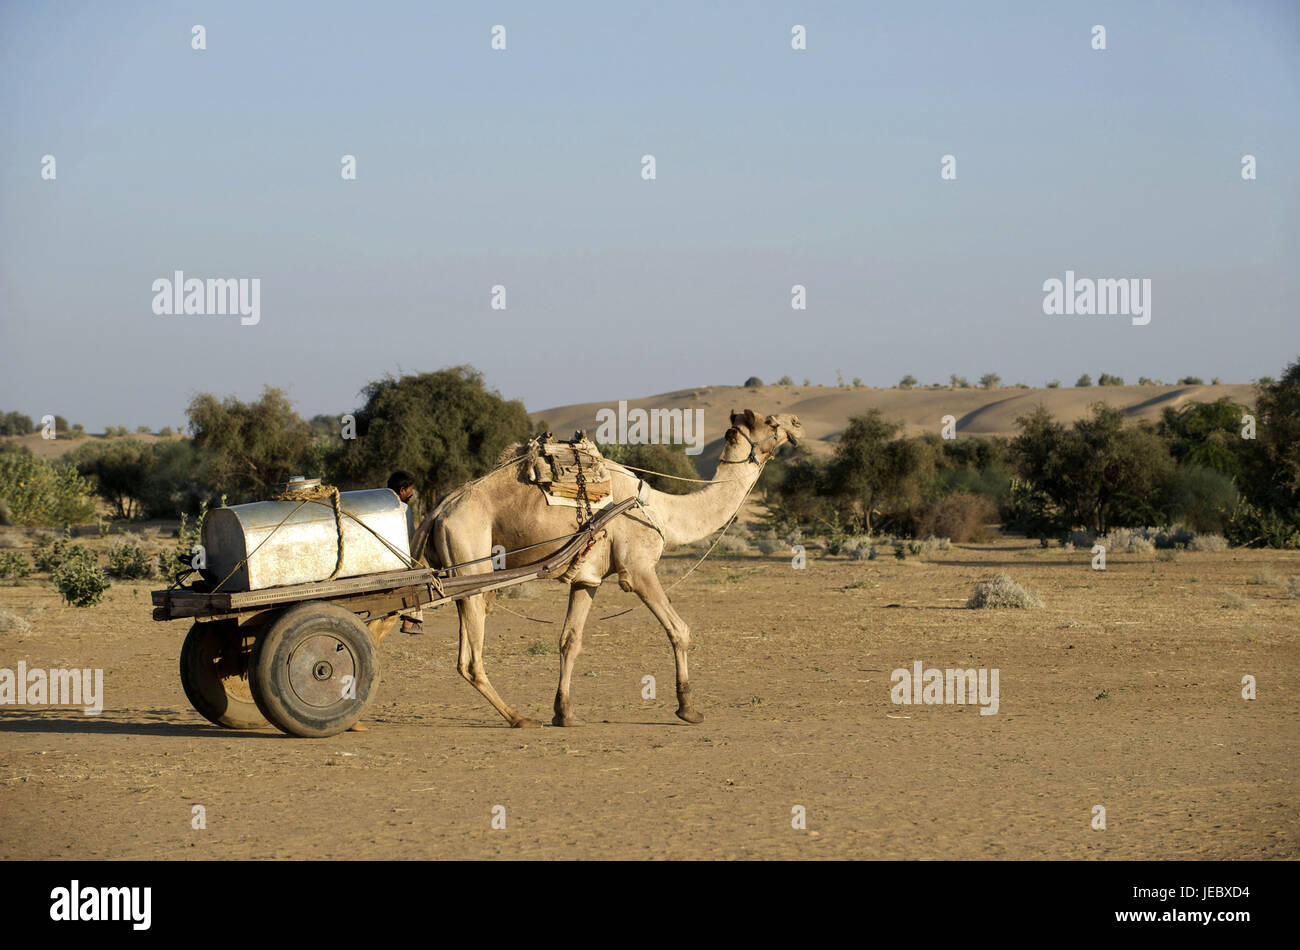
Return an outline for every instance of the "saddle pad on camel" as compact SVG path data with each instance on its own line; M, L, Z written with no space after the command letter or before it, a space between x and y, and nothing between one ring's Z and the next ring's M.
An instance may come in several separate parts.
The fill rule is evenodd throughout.
M612 477L595 445L585 439L572 443L549 441L536 443L536 455L527 466L525 478L541 487L548 504L575 507L583 506L580 478L585 486L585 495L593 511L606 507L612 502Z

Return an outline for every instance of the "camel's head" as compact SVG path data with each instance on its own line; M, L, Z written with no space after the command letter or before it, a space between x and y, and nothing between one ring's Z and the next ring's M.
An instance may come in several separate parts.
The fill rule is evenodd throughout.
M751 456L760 463L768 460L786 443L796 445L802 436L802 427L798 417L792 414L774 414L761 418L751 410L747 409L742 412L731 412L731 426L725 436L724 458L742 460Z

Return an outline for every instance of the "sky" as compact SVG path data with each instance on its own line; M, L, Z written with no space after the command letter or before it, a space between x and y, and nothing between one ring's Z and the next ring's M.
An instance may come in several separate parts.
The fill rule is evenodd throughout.
M1251 382L1300 357L1300 5L1293 2L605 3L0 3L0 411L62 415L94 432L111 425L183 426L185 405L199 391L254 400L267 384L285 389L304 416L353 410L369 380L469 363L530 410L777 377L890 385L907 373L924 382L995 372L1006 382L1072 381L1081 373ZM1044 314L1044 282L1076 277L1151 280L1151 322L1139 326L1123 315ZM258 322L224 314L155 314L155 280L185 277L259 280ZM791 308L793 285L806 287L806 310ZM793 26L806 28L806 49L792 50ZM1254 155L1256 178L1242 179L1243 155ZM495 25L505 26L505 50L491 49ZM355 156L356 179L343 178L343 155ZM505 310L491 307L496 285L505 287ZM654 155L655 178L643 178L643 155ZM956 178L942 178L944 155L953 156Z

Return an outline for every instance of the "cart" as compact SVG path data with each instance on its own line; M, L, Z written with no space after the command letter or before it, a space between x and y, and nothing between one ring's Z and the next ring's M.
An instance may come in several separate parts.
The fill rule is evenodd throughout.
M634 497L604 508L564 542L554 554L529 565L457 577L458 565L447 568L420 567L341 579L245 591L212 591L204 581L152 593L154 621L193 620L180 652L180 678L187 697L197 712L215 724L230 729L254 729L269 723L291 736L319 738L342 733L359 720L380 682L379 644L409 610L433 607L520 583L559 577L572 560L586 555L606 525L638 502Z

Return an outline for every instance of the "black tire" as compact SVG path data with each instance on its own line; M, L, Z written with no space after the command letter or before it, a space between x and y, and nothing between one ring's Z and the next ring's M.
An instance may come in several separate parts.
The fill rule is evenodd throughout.
M251 691L248 674L252 638L249 629L242 630L232 622L215 621L194 624L185 638L180 655L180 677L184 691L194 709L210 722L229 729L256 729L265 727L268 722L257 706Z
M328 603L304 603L290 608L274 620L253 646L249 680L256 705L269 722L287 734L307 738L323 738L341 733L356 723L380 682L378 654L369 631L353 613Z

